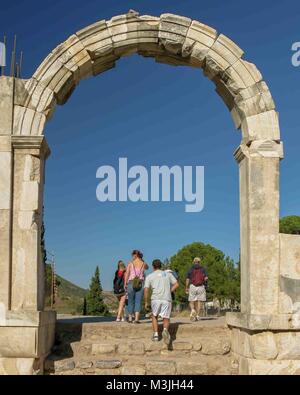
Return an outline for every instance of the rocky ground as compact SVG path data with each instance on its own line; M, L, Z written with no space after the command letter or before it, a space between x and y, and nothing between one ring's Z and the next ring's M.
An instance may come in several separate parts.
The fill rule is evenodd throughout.
M53 352L46 361L45 368L45 374L99 375L108 374L112 375L129 374L135 375L156 374L235 374L230 357L230 334L223 318L203 318L200 322L191 323L188 318L181 318L173 319L170 330L172 341L168 348L162 341L155 343L151 340L152 331L150 321L145 319L140 325L113 322L111 318L99 317L74 317L60 316L57 323L57 337Z

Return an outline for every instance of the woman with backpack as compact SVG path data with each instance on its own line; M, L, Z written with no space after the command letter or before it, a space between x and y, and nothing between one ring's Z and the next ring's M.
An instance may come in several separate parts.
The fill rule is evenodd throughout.
M138 324L140 319L140 314L142 303L145 275L145 270L148 270L148 265L144 262L143 258L143 254L138 250L134 250L132 253L132 259L129 263L126 271L125 280L125 289L127 289L128 297L128 304L127 308L129 317L127 318L129 323L135 322L134 323Z
M125 282L126 265L120 260L118 263L118 267L115 273L115 275L113 283L114 293L117 297L119 302L118 311L116 321L119 322L121 321L124 322L124 308L126 299Z

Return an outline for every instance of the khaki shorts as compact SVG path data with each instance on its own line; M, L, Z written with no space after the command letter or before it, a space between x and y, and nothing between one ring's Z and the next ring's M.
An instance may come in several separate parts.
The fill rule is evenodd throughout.
M189 292L188 301L190 302L194 302L198 301L205 302L206 300L206 291L204 285L199 286L197 287L192 284L191 284L189 288Z

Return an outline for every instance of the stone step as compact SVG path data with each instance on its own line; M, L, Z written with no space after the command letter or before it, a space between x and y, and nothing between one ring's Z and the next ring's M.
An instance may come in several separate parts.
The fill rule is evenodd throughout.
M74 356L87 355L97 356L114 354L123 356L130 355L174 355L196 355L200 354L207 355L224 355L230 352L230 342L228 336L206 337L195 336L194 338L182 338L172 341L168 347L163 341L158 342L154 342L149 339L118 339L95 341L87 340L71 343L70 347Z
M57 322L56 329L57 335L66 338L70 336L77 340L86 339L98 340L101 339L123 339L125 335L126 339L146 338L150 338L152 333L152 328L149 320L143 321L139 324L118 323L114 322L88 323L70 323L62 320ZM229 330L224 321L217 322L208 320L199 321L194 323L187 320L181 321L171 323L169 331L173 339L180 338L187 338L191 336L205 336L203 335L211 336L212 332L216 336L220 336L222 335L229 336ZM160 324L160 331L162 328L162 324Z
M45 365L45 373L59 375L152 375L171 375L175 374L180 375L212 375L221 374L226 375L235 373L231 364L231 360L229 355L219 356L206 356L193 356L195 357L178 356L175 358L162 357L144 358L120 358L112 357L104 359L94 358L84 358L78 359L74 358L58 359L52 356L47 359Z
M207 321L192 323L187 319L170 323L171 344L167 347L163 341L155 342L151 341L152 329L150 321L145 321L138 325L112 322L82 322L58 321L56 329L56 343L53 349L53 353L47 358L46 369L51 374L139 374L230 374L230 332L222 320L212 322Z

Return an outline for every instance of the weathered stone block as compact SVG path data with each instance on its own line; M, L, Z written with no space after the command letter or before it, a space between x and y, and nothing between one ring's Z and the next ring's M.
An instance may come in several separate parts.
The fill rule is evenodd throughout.
M93 342L91 351L92 355L103 354L107 354L114 353L116 350L116 345L112 343L94 343Z
M93 365L92 361L77 361L75 364L76 368L81 369L88 369L92 367Z
M212 46L215 41L217 37L217 31L214 29L200 22L193 20L188 30L187 34L187 38L191 39L200 44L201 44L208 49Z
M16 327L2 326L0 329L0 358L33 358L37 357L38 350L37 347L38 337L38 333L37 328Z
M222 339L214 338L208 338L204 340L203 339L201 353L207 355L222 355L227 354L230 350L230 343L227 341Z
M149 352L150 351L160 351L166 349L167 349L167 345L161 341L159 342L154 342L150 341L152 342L146 342L145 345L145 351Z
M14 112L13 135L43 135L44 126L46 121L46 116L42 113L33 110L29 108L22 107L15 104L14 108Z
M67 371L75 369L75 362L72 360L57 360L55 361L54 362L54 368L55 372L60 372Z
M112 375L114 376L119 375L121 374L121 370L117 368L112 370L110 369L96 369L93 374L96 375Z
M281 292L280 305L280 311L283 313L300 313L300 286L299 288L300 280L300 236L296 235L280 234L280 288Z
M174 350L187 351L188 351L192 350L193 346L191 343L187 342L178 341L174 341L172 344Z
M121 370L121 374L124 375L144 375L146 374L146 370L145 367L137 366L124 366Z
M281 361L277 360L264 360L254 359L240 358L239 363L239 374L246 375L244 374L251 375L300 375L300 361L296 361L284 360Z
M119 354L130 355L143 355L145 352L145 347L143 342L135 342L131 343L120 343L118 346L118 352Z
M260 333L251 335L250 340L250 346L252 353L253 357L256 359L263 359L265 360L274 359L277 357L278 353L277 345L275 339L274 334L270 332L264 332Z
M244 139L249 141L263 139L276 140L280 140L280 133L278 117L277 113L273 110L265 112L244 118L241 126L243 134Z
M98 360L94 362L94 367L98 369L114 369L118 368L122 366L122 361L120 360Z
M176 364L177 372L175 372L179 375L203 375L208 374L208 367L207 363L204 359L200 359L202 360L190 362L186 360L182 361L177 361Z
M6 209L10 209L11 187L11 173L12 157L11 152L0 152L0 192L1 190L0 197L0 210Z
M1 120L0 125L0 135L10 135L12 132L13 117L12 119L13 111L13 78L8 77L0 76L0 90L1 94L0 107L0 116Z
M39 207L39 183L36 181L24 181L22 184L22 190L20 208L23 211L38 211Z
M171 361L151 360L153 361L146 361L146 368L147 374L160 375L163 373L165 375L171 375L176 373L176 369L175 362Z
M201 351L202 347L202 344L199 342L195 343L193 343L193 350L199 352L197 351Z
M30 375L37 374L39 373L41 369L37 360L33 358L0 358L0 375Z
M277 359L282 360L300 360L300 332L284 332L282 333L278 333L274 335L275 337L278 349L278 354Z

